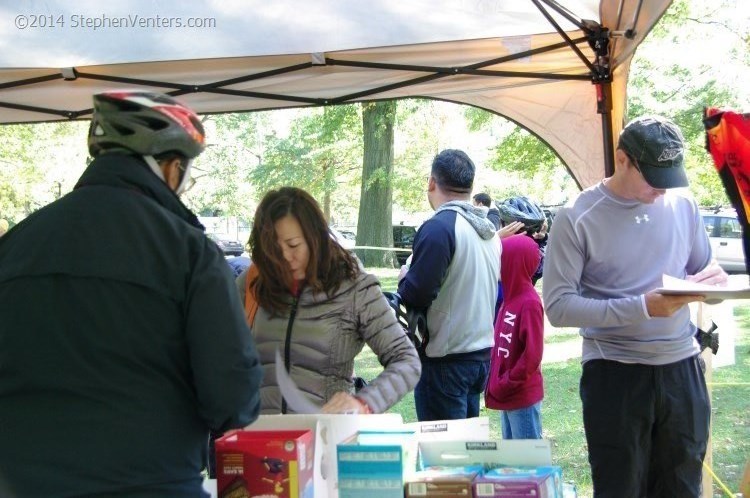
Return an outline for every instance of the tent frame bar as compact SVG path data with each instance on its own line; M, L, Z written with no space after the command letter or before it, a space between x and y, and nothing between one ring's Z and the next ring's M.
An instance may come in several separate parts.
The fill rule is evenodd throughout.
M547 79L570 80L590 80L591 76L587 74L577 74L536 73L530 72L471 69L467 67L445 67L415 66L355 61L332 59L326 58L327 65L332 65L379 69L387 69L408 71L415 72L425 72L436 73L447 76L456 75L465 75L496 76Z
M17 87L36 84L61 79L63 78L62 74L55 73L50 75L43 76L21 80L0 83L0 90Z
M594 70L594 66L593 65L573 42L567 34L549 13L541 4L541 0L531 0L550 24L567 43L568 45L593 74ZM587 27L580 28L588 35L591 35L591 29Z
M260 73L199 85L141 79L80 72L70 67L77 79L88 79L162 88L172 96L203 92L249 98L284 101L317 106L340 104L383 92L415 85L445 77L462 75L538 79L573 80L591 80L591 74L557 74L490 70L481 68L528 57L536 54L548 52L588 41L589 37L570 38L566 36L565 41L501 57L475 63L461 67L445 67L393 64L344 60L325 58L325 65L334 65L378 69L401 70L407 72L426 72L431 74L346 95L329 98L314 98L223 88L226 86L286 73L308 69L317 65L311 62L294 65ZM0 107L4 107L76 119L91 113L91 108L74 111L20 105L0 102ZM1 89L44 82L62 78L60 73L2 84Z
M580 20L575 17L572 13L553 0L540 0L545 4L556 11L571 23L575 25L584 32L588 31L588 29L584 23ZM539 9L540 8L538 4L535 3Z

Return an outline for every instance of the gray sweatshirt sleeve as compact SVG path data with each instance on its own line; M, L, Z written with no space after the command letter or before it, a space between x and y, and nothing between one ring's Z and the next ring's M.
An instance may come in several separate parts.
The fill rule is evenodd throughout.
M575 327L613 327L635 324L649 319L645 305L645 296L641 294L633 297L612 298L588 297L583 296L581 283L586 256L586 247L581 237L576 233L574 214L569 208L564 208L556 215L549 238L549 243L546 251L543 284L543 297L546 313L552 326Z

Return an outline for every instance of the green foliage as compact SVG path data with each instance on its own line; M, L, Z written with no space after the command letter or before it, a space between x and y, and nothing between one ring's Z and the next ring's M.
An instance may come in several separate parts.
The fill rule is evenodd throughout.
M693 193L700 204L705 206L728 205L728 200L712 161L705 149L705 134L702 122L703 109L707 107L734 108L743 104L727 68L716 62L727 55L720 52L710 52L712 59L698 57L705 50L699 50L687 64L683 56L686 48L676 48L677 42L682 47L700 47L708 39L728 36L726 45L720 45L720 50L727 51L731 46L733 23L731 6L737 2L725 1L717 6L714 2L677 0L669 8L658 25L639 48L632 63L628 91L628 118L651 114L664 115L680 126L686 141L686 166Z
M86 138L87 122L62 122L0 126L0 141L3 145L0 149L0 218L5 218L13 224L17 223L37 209L52 201L71 190L86 165Z
M361 161L361 127L359 105L343 105L312 109L293 122L288 137L282 137L272 134L265 137L265 149L261 161L249 174L248 180L256 186L259 196L269 190L287 185L303 187L325 205L324 199L332 199L332 212L351 212L354 203L346 202L349 196L334 194L358 184L360 178L359 169Z
M492 125L493 115L485 110L471 106L467 106L464 112L464 116L467 122L469 130L476 132L480 131L489 127Z
M528 177L542 171L549 172L561 163L556 154L543 142L523 128L516 128L496 146L490 165L495 169L525 173Z
M430 164L433 158L439 151L440 145L438 128L443 121L437 109L434 101L422 99L409 99L399 101L396 123L396 138L393 181L392 183L394 203L406 211L414 212L429 210L425 193Z
M196 181L195 187L183 196L184 202L196 212L209 212L216 215L235 216L245 220L251 219L254 211L255 188L247 179L257 165L263 149L263 131L269 127L270 113L238 113L212 116L203 119L207 131L208 145L205 151L194 162L192 174Z

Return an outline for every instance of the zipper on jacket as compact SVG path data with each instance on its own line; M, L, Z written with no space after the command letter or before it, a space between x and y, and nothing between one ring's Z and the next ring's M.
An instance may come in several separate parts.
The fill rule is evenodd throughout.
M291 335L293 323L295 318L298 306L299 300L295 297L292 302L292 306L286 332L285 342L284 363L287 373L290 374L290 366L291 362L290 358L291 354ZM282 397L282 401L281 414L287 414L287 407L286 400Z

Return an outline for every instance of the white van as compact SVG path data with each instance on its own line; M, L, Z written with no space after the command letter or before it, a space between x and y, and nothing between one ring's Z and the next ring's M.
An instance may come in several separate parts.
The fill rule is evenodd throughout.
M734 210L724 210L715 212L702 212L703 220L714 255L720 266L728 273L747 273L743 243L741 225Z

